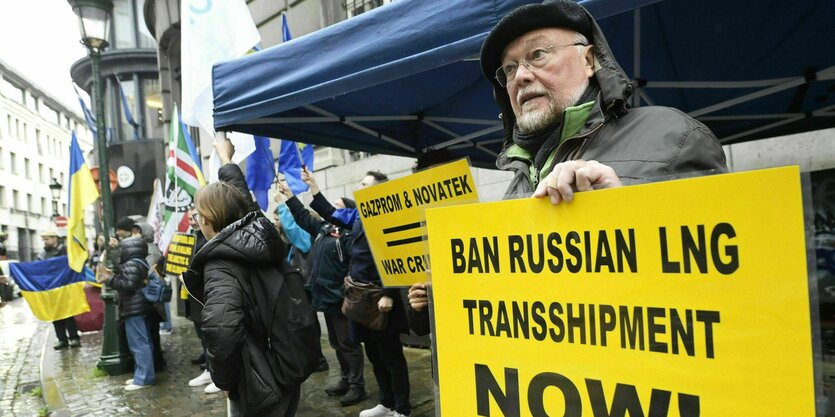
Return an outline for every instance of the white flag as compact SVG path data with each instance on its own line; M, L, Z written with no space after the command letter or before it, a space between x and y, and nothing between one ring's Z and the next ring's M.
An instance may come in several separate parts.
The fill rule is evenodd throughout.
M147 223L153 228L154 234L154 243L159 245L160 241L163 222L163 212L162 207L164 203L164 198L162 190L162 186L159 179L154 179L153 192L146 219Z
M198 126L210 132L214 132L213 119L212 66L216 63L242 56L260 42L260 36L244 0L207 1L203 0L181 0L181 31L182 101L181 105L182 121L191 126Z

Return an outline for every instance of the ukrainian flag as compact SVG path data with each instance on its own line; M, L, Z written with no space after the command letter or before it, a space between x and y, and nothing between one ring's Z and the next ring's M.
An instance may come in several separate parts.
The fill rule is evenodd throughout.
M71 138L70 161L70 183L68 193L69 198L67 246L68 261L72 271L81 272L89 255L87 238L85 233L84 210L86 206L96 201L99 196L95 183L78 144L74 130Z
M9 263L11 277L15 280L34 315L40 320L47 321L55 321L70 317L90 311L84 291L84 282L91 280L92 271L85 267L82 273L74 272L69 266L66 255L41 261L16 263Z

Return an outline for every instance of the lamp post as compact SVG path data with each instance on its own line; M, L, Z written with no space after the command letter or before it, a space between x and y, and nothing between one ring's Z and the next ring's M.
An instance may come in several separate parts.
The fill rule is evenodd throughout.
M62 189L62 184L56 180L58 179L52 178L49 186L52 196L52 204L53 212L52 217L53 219L57 218L60 214L58 211L58 202L60 198L60 194Z
M101 71L101 53L108 45L107 39L109 31L110 18L113 7L112 0L67 0L78 18L82 44L87 48L91 60L96 120L96 146L98 153L100 189L103 215L103 234L106 243L110 241L113 222L111 192L109 180L109 166L106 139L106 129L104 111L104 98ZM121 374L132 370L132 364L116 320L115 291L105 286L102 293L102 298L105 304L102 352L97 366L110 375ZM106 259L105 265L113 267L112 259Z

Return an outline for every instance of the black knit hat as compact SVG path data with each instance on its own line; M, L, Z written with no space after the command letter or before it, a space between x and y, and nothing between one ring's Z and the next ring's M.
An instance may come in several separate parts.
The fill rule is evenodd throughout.
M546 0L539 4L531 4L522 6L512 11L503 18L499 22L490 32L482 45L480 61L483 73L492 83L498 85L494 77L496 71L501 65L501 59L505 48L516 39L526 33L537 29L554 27L572 30L585 36L593 43L592 26L589 13L581 6L572 0Z
M355 201L347 197L342 197L341 199L346 208L350 209L354 209L356 208L356 204Z
M116 222L115 227L116 230L132 231L133 228L137 226L135 221L129 217L124 217Z

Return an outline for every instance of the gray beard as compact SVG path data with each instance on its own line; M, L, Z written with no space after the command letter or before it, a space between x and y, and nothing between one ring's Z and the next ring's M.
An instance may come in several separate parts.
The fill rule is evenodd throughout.
M566 105L561 105L557 103L552 94L548 93L549 104L547 108L542 111L537 111L524 113L520 116L517 116L516 125L521 133L527 134L539 131L550 125L562 119L566 108L576 105L582 96L588 85L583 85L574 90Z

